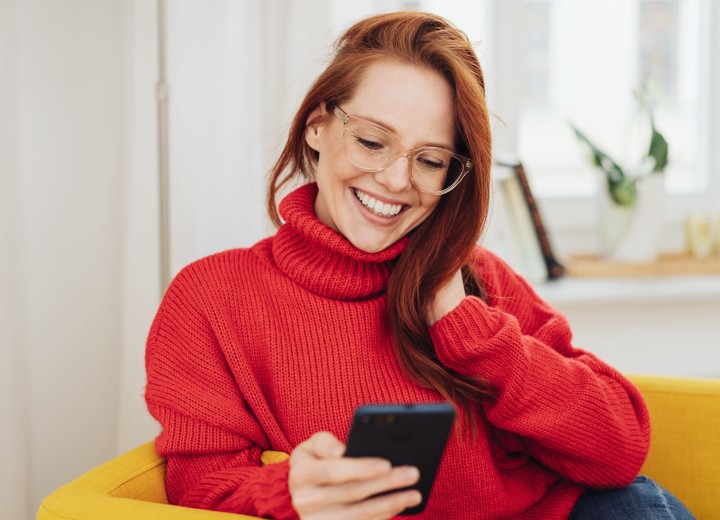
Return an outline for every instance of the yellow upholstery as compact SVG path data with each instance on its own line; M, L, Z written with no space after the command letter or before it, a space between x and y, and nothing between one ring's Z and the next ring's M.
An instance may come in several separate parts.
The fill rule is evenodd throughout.
M652 428L651 451L641 472L651 477L675 494L691 511L700 520L720 519L720 480L717 475L720 468L720 379L696 379L630 375L629 377L641 391L650 409Z
M157 454L153 442L148 442L92 470L60 488L44 500L37 514L37 520L219 520L254 520L252 516L207 511L168 505L165 487L165 459ZM262 459L265 464L278 462L288 457L285 453L269 451L264 453Z
M650 408L653 430L653 436L650 454L642 472L658 481L679 497L700 520L720 519L720 480L716 477L720 465L720 380L676 378L637 375L629 377L641 390ZM37 515L37 520L155 520L172 519L177 520L252 519L248 516L205 511L168 505L164 486L165 460L155 452L154 443L149 442L94 469L57 490L43 501ZM276 452L266 452L263 456L263 463L272 463L284 459L288 455Z

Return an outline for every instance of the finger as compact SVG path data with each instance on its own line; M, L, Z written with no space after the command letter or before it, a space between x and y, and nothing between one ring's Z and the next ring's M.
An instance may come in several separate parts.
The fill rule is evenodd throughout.
M318 510L331 506L360 502L380 493L384 493L414 485L419 480L419 473L416 467L397 467L391 472L378 478L353 481L344 484L327 486L317 486L309 487L299 490L295 497L301 510Z
M317 486L333 486L355 481L362 481L389 475L393 469L390 462L385 459L377 458L355 458L319 459L299 455L290 461L290 473L289 478L294 486L312 485Z
M351 520L364 520L368 519L377 520L384 520L397 516L405 509L420 504L422 497L420 493L416 490L409 490L376 497L344 507L341 514L336 517Z
M305 465L306 463L327 458L336 458L341 456L344 449L344 446L335 436L328 432L318 432L297 446L292 452L290 456L290 464L291 468L295 465Z
M396 516L406 509L418 505L422 499L421 494L415 490L410 490L386 495L361 502L332 507L317 512L310 515L301 515L302 519L309 518L313 520L334 520L341 518L344 520L386 520Z
M348 501L358 502L379 494L408 487L416 484L419 480L420 474L417 468L411 466L395 467L390 473L381 477L351 482L338 486L338 493L342 493Z
M303 445L307 451L315 457L320 459L333 458L341 458L345 450L345 445L340 441L330 432L318 432L310 437Z
M377 461L370 459L346 459L316 461L295 467L291 466L288 481L293 506L298 513L309 513L325 511L329 508L342 507L355 502L363 500L375 494L409 486L417 482L419 475L417 468L405 467L392 469L387 461L381 459ZM366 479L361 469L378 461L390 469L379 477L373 473ZM339 484L322 482L339 481ZM377 469L370 466L372 471Z

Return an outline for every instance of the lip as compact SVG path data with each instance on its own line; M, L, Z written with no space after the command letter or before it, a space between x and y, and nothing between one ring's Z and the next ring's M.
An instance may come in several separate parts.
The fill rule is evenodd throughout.
M373 224L380 226L389 226L393 225L402 218L402 216L408 207L408 205L403 202L375 195L371 192L357 188L349 188L349 194L350 196L358 206L360 212L364 217L367 220ZM356 189L382 202L390 204L397 204L402 205L402 208L398 214L392 217L384 217L376 214L363 205L361 201L356 196L354 192Z

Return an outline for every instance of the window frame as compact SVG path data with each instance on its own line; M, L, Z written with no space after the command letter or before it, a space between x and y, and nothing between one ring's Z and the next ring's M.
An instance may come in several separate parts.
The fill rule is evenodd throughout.
M661 249L667 251L683 250L684 244L683 222L686 216L698 210L716 212L720 210L720 147L712 148L711 143L720 143L720 102L711 96L711 92L720 92L720 32L710 30L712 26L720 26L720 3L700 0L701 22L701 48L706 50L700 58L700 109L699 134L701 139L697 163L704 186L689 192L671 192L667 194L664 231ZM517 61L517 53L522 52L521 46L513 44L513 24L518 19L523 0L489 0L491 4L492 41L489 46L492 59L489 69L489 95L491 108L500 118L494 122L496 149L517 151L520 110L516 101L519 97L515 86L523 82L523 74L512 67ZM537 200L556 247L563 254L597 254L598 246L595 231L598 224L598 193L549 193L545 190L536 190ZM528 171L530 178L532 184L532 171Z

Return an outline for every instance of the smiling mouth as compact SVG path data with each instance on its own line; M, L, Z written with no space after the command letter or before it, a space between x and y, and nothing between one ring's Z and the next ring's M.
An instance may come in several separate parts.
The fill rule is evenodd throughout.
M363 205L365 207L376 215L388 218L393 217L399 214L403 207L403 205L395 204L390 204L384 203L357 189L353 188L353 192L356 197Z

